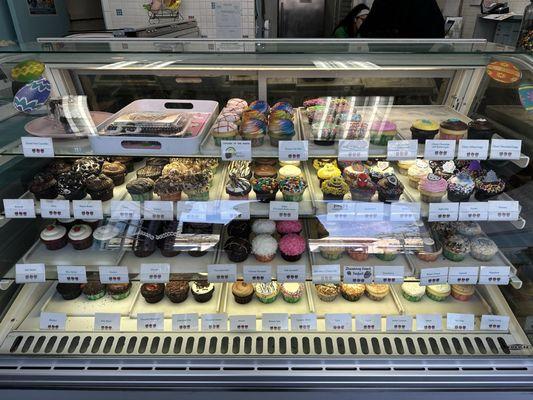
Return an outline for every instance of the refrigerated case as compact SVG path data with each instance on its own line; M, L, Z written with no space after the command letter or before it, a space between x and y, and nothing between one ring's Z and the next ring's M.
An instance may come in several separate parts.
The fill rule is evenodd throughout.
M133 398L147 394L201 396L214 391L226 398L275 393L316 398L332 390L340 398L393 395L403 398L454 395L526 398L532 393L532 311L530 196L531 114L526 111L527 84L532 78L532 55L515 52L480 41L360 41L294 40L196 41L118 39L46 39L31 51L3 52L0 65L7 77L18 63L32 59L44 63L53 96L85 95L96 124L85 137L67 133L47 115L46 107L29 114L6 115L1 124L2 151L0 177L2 184L0 327L0 385L7 397L24 388L24 396L52 397L59 390L91 389L75 395L82 397L120 389ZM99 165L112 156L129 168L122 183L116 180L112 198L99 202L95 190L79 201L31 187L38 172L49 171L58 180L82 156ZM229 98L253 102L259 99L273 106L270 125L278 112L295 127L292 141L276 146L272 127L265 135L248 137L242 127L223 137L241 141L217 145L216 123ZM181 199L158 196L135 202L127 186L147 164L177 170L186 184L190 171L203 170L210 178L201 199L182 182ZM170 112L187 113L189 133L182 137L105 137L106 128L124 112ZM476 194L456 202L445 193L430 203L398 160L431 159L433 171L448 180L462 170L477 180ZM398 200L373 194L364 200L354 185L336 198L323 185L330 177L319 171L325 163L335 163L340 170L355 163L382 187L391 173L404 188ZM280 167L300 159L296 178L307 185L300 200L278 190L272 203L261 202L261 188L239 198L225 188L232 174L268 176L289 173ZM75 218L94 229L108 224L115 233L109 240L93 240L89 248L76 251L72 240L51 251L40 237L50 224L72 229L71 223L50 217ZM442 141L421 143L412 137L411 125L417 119L468 123L483 117L493 128L480 137L471 132L460 142L436 135ZM150 281L168 285L169 281L212 282L214 291L207 302L189 292L184 302L173 302L166 292L158 302L148 303L141 287ZM131 283L128 295L108 291L101 299L89 300L90 291L69 293L76 299L66 301L57 290L58 283ZM278 293L274 299L261 287L250 297L232 288L235 282L299 283L297 294ZM468 245L483 236L484 251L453 251L449 235L458 233ZM488 196L482 191L492 169L506 188ZM165 254L153 241L174 237ZM389 121L390 144L383 143L382 121ZM302 239L283 239L288 231L304 239L304 250L298 250ZM487 73L500 67L511 73L505 76ZM451 172L442 167L445 161L455 162ZM287 251L272 250L272 239ZM371 283L386 285L373 293ZM265 104L255 103L250 107L262 111ZM455 285L452 297L447 283ZM269 221L294 221L272 225Z

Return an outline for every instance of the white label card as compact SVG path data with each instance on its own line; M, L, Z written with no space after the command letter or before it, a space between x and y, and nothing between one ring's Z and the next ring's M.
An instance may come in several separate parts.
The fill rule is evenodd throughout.
M174 206L172 201L146 201L143 203L144 211L144 219L148 220L165 221L170 221L174 220Z
M257 330L256 325L256 315L233 315L229 317L230 325L230 330L236 332L253 332Z
M172 314L172 331L197 331L199 326L199 317L197 313L192 313L188 314Z
M429 212L428 221L432 222L443 221L457 221L459 216L459 203L429 203Z
M336 314L325 314L325 325L327 331L336 331L334 332L343 331L353 331L352 319L352 315L348 313L342 313Z
M475 316L472 314L468 314L448 313L446 319L447 317L447 329L455 331L470 331L474 330L475 322Z
M396 160L408 160L417 158L418 148L418 140L392 140L387 143L387 160L391 161Z
M413 317L405 315L392 315L386 317L386 332L411 332L413 324Z
M57 266L57 270L58 282L63 283L87 283L87 275L85 266Z
M291 331L315 331L317 328L317 319L316 314L293 314L290 316L291 320Z
M121 313L95 313L94 318L94 328L93 326L94 331L120 331L121 327Z
M39 324L40 330L65 330L66 324L66 319L67 317L65 313L42 312L40 315L40 319Z
M185 222L197 222L201 223L207 221L208 207L214 205L210 202L200 201L178 201L177 205L179 220Z
M299 211L298 202L271 201L270 204L269 215L269 219L277 221L290 220L298 220Z
M340 265L312 265L312 279L314 283L340 283Z
M235 282L237 279L237 268L236 264L212 264L208 266L208 280L210 283L231 282Z
M123 266L99 266L99 273L100 281L102 284L125 283L129 283L129 277L128 268Z
M226 223L233 220L250 220L250 201L224 200L220 200L220 216L222 221Z
M447 267L438 267L434 268L424 268L420 270L420 285L425 286L439 284L444 284L448 282L449 268Z
M5 218L36 218L35 208L35 204L33 199L3 199L4 206Z
M456 141L450 140L426 140L425 145L424 158L428 160L451 160L455 157L455 153Z
M359 314L355 316L356 331L381 331L381 315L377 314Z
M70 218L71 214L70 209L70 202L67 200L56 200L42 199L40 200L41 216L44 218Z
M464 139L459 141L458 154L457 158L460 160L485 160L488 158L489 146L489 140L470 140Z
M390 221L396 222L411 221L416 221L420 220L421 204L419 203L403 203L399 202L397 203L392 203L390 206Z
M306 266L301 264L291 265L277 265L277 280L279 283L292 282L304 282L306 279Z
M137 331L164 331L164 313L137 313Z
M481 330L498 331L509 331L509 325L510 317L501 315L482 315L481 319L480 328Z
M459 210L459 221L484 221L488 220L489 210L489 203L485 202L461 202Z
M522 140L500 139L491 139L490 155L490 159L501 160L519 160L521 155Z
M341 160L365 161L368 160L369 152L369 142L365 140L344 140L340 139L338 143L338 158Z
M327 202L327 222L344 221L356 221L356 203L348 202L341 202L343 203L335 202Z
M247 140L235 141L221 140L221 156L222 160L227 161L242 160L251 161L252 157L251 141Z
M272 279L272 265L243 265L243 278L244 282L251 283L269 283Z
M515 221L519 219L519 215L520 207L518 201L488 201L488 219L491 221Z
M103 219L102 201L98 200L75 200L72 202L73 206L73 214L74 218L81 219Z
M438 314L416 314L416 331L442 331L442 316Z
M226 314L203 314L201 317L201 327L202 331L227 331L227 319L228 319Z
M356 203L356 221L384 221L384 203L360 202Z
M141 220L140 202L138 201L119 201L111 200L111 220Z
M373 281L373 268L370 266L344 266L343 275L343 283L360 284L371 284Z
M510 266L481 266L479 270L479 275L478 284L495 285L508 285L510 278Z
M24 283L43 283L46 281L45 272L45 264L35 263L37 264L16 264L16 270L15 268L16 275L15 280L17 284Z
M170 264L141 264L140 273L140 281L143 283L165 283L169 282L170 270Z
M395 284L399 283L403 283L405 274L405 270L404 266L374 266L374 282L377 283Z
M39 158L54 158L54 153L53 140L49 137L34 137L21 137L21 141L24 157Z
M262 331L287 331L289 327L288 318L289 318L287 313L266 313L262 315Z
M476 284L478 280L479 271L479 267L450 267L449 269L448 284Z
M280 140L279 143L279 161L308 161L308 140L302 141Z

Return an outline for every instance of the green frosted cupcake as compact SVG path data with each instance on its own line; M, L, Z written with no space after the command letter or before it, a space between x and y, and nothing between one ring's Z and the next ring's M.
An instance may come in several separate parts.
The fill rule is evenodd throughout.
M338 260L342 257L344 251L344 247L334 247L330 246L326 247L322 246L319 248L321 256L326 259L331 261Z
M97 300L105 296L106 292L106 286L102 284L99 282L94 282L92 281L85 284L82 291L87 298L88 300L93 301Z
M256 296L258 300L265 304L272 303L276 300L280 290L278 283L274 281L267 283L262 283L254 284L254 288Z
M427 297L434 301L441 302L447 299L451 292L451 288L449 284L439 284L437 285L431 285L426 287L426 293Z
M419 302L424 295L426 291L425 287L421 286L419 282L406 282L401 285L402 293L403 297L407 300L413 302Z

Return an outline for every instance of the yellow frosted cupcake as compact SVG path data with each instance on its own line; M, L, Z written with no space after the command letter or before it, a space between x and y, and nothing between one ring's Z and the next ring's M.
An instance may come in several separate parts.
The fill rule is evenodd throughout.
M427 161L423 160L417 160L414 165L412 165L408 170L409 185L417 190L420 179L424 177L433 172Z
M323 181L341 176L341 172L339 168L333 164L329 163L327 163L317 171L317 175L320 181L321 185Z
M400 160L397 162L398 172L402 175L407 175L409 168L415 164L417 160Z

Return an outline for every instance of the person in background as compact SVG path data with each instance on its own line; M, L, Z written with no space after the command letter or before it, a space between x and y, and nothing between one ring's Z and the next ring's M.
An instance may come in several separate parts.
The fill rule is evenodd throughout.
M365 22L361 27L359 31L359 35L364 38L445 38L445 21L436 0L375 0Z
M366 18L369 13L369 8L364 4L359 4L350 11L345 17L337 26L334 31L334 37L339 38L354 38L358 36L358 32Z

